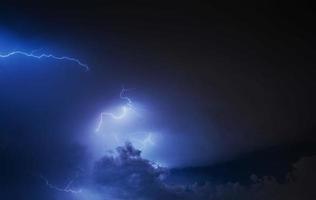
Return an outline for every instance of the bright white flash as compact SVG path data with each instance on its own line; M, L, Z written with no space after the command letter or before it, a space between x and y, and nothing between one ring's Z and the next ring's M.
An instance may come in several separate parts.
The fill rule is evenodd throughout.
M122 99L126 101L126 104L123 106L121 108L119 113L107 112L103 112L100 114L99 121L97 127L95 131L98 132L100 131L104 123L104 119L107 117L108 117L114 120L120 120L126 117L129 111L130 111L134 110L131 99L125 96L125 92L129 91L129 89L127 89L123 88L120 93L120 99Z
M155 145L152 134L150 133L148 133L146 137L141 139L134 139L134 143L136 143L136 145L138 144L140 149L143 150L148 146L152 146ZM131 139L132 140L133 142L133 139Z
M82 191L81 189L75 190L76 189L71 189L71 185L73 184L74 180L75 179L70 180L65 187L59 187L50 183L48 180L48 179L41 175L40 178L45 182L46 186L50 188L51 189L61 192L71 193L75 194L83 192Z
M153 132L144 130L143 124L145 120L144 120L143 115L141 120L138 120L132 119L135 124L125 120L133 118L131 117L136 117L136 119L140 119L139 116L140 108L135 106L135 102L125 95L128 90L123 88L120 93L120 99L124 101L125 103L115 111L108 111L100 113L100 114L95 132L100 133L104 130L108 134L97 134L94 136L95 140L94 139L95 144L94 147L96 152L97 158L99 155L103 156L105 149L111 149L116 147L121 146L128 142L132 143L134 147L142 151L144 156L151 156L151 148L157 144L158 134Z
M124 134L120 133L121 134L116 133L115 132L113 136L115 141L118 146L123 144L128 141L132 143L137 148L141 150L145 150L147 147L155 145L154 138L152 134L153 133L141 132L139 133Z
M87 72L90 69L88 65L83 63L79 60L75 58L66 56L56 56L52 54L37 54L33 53L36 51L33 51L30 53L22 51L13 51L6 54L0 54L0 58L7 58L12 56L19 55L30 57L38 59L47 58L51 58L57 60L64 60L73 62L79 65L80 66L85 68Z

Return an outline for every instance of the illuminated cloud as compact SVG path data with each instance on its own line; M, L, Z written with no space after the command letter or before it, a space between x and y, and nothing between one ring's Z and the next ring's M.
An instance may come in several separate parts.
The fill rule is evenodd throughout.
M106 192L112 191L114 197L122 199L165 199L172 196L176 198L175 194L170 193L163 183L163 177L167 175L166 169L157 166L148 160L141 158L141 151L134 148L131 143L126 143L126 145L116 149L116 154L105 156L97 162L96 162L94 170L94 175L97 185L102 186Z
M316 156L303 158L294 164L294 169L288 175L287 181L283 183L278 182L274 177L265 177L259 178L255 175L250 176L252 184L247 185L243 185L237 182L233 183L228 183L220 185L214 185L210 183L187 185L170 185L165 183L164 177L168 175L168 169L155 166L155 164L141 157L141 151L137 150L129 142L124 146L118 147L115 154L108 155L96 162L94 170L94 176L96 187L99 187L100 196L105 195L109 195L114 199L118 199L122 200L129 199L133 199L156 200L160 199L173 200L227 200L231 199L240 200L267 200L296 200L300 199L305 200L310 200L315 194L314 185L316 178L313 172L316 166Z

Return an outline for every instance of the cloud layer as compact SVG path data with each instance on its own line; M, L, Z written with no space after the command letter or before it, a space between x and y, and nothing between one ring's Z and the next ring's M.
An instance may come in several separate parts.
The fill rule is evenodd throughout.
M316 156L308 157L303 158L293 165L293 170L289 172L286 181L282 183L278 182L274 177L264 177L260 178L253 174L250 178L252 183L248 185L242 185L238 182L234 183L228 183L221 185L212 185L210 182L203 185L193 184L195 185L169 185L164 182L164 177L168 175L168 170L155 165L155 164L141 157L141 152L133 147L129 142L124 145L126 146L118 147L114 153L105 156L100 160L95 163L94 173L94 180L96 185L99 189L100 195L109 195L114 199L137 199L141 200L176 199L189 199L226 200L230 199L241 200L264 200L268 199L273 200L294 200L298 199L309 200L316 196L316 192L313 188L316 178L314 171L316 167Z

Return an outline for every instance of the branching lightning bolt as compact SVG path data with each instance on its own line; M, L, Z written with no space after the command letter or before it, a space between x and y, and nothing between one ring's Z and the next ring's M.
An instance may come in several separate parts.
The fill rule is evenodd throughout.
M89 66L88 65L83 63L78 59L72 57L64 56L56 56L52 54L35 54L36 51L39 51L37 50L35 50L30 53L22 51L13 51L6 54L0 54L0 58L6 58L17 55L21 55L38 59L47 58L51 58L57 60L64 60L73 62L86 69L86 71L90 70Z
M61 192L71 193L76 194L83 192L82 191L81 189L75 190L76 189L71 189L71 185L73 184L74 180L75 179L71 179L64 188L56 186L56 185L51 184L48 180L48 179L41 175L39 177L45 182L46 186L50 188L51 189Z
M104 120L105 117L109 117L115 120L119 120L124 118L128 112L128 111L133 110L134 110L132 103L132 101L129 97L125 96L125 93L131 89L126 89L123 87L120 93L120 99L125 100L127 103L123 106L121 108L121 112L117 114L109 112L103 112L100 114L99 121L97 127L95 131L98 132L101 130Z

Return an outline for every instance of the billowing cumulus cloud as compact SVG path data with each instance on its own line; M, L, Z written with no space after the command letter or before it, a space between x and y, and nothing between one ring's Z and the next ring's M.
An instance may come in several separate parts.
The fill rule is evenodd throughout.
M99 192L114 199L136 199L145 200L168 199L186 199L226 200L230 199L241 200L264 200L268 199L273 200L294 200L298 199L309 200L316 196L314 188L316 178L313 172L316 167L316 156L303 158L293 165L293 170L287 174L286 182L280 183L273 177L257 177L255 174L250 177L252 183L248 185L243 185L239 183L228 183L220 185L212 185L211 183L188 185L170 185L165 183L164 177L168 175L168 170L157 166L153 163L141 157L141 152L133 147L129 142L125 146L116 148L116 152L105 156L95 164L94 173L94 180Z
M112 192L114 196L117 196L123 199L163 199L171 197L176 198L176 194L163 183L163 179L167 174L166 169L160 167L141 157L141 152L133 147L130 143L126 143L126 145L122 147L118 147L116 150L116 155L105 156L95 164L94 175L96 183L104 189L107 193Z

